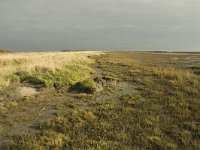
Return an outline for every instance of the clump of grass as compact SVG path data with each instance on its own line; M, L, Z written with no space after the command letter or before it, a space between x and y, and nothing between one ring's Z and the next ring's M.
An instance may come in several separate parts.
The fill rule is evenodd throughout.
M86 79L84 80L83 80L79 82L78 82L74 85L72 87L71 86L69 90L71 91L75 91L79 93L86 93L90 94L95 92L96 86L96 82L95 84L94 80L90 79Z
M122 96L121 99L122 103L123 103L128 106L131 106L129 105L133 106L135 106L133 105L141 101L141 97L139 93L133 93L135 94L130 94Z
M49 131L42 132L39 137L31 135L32 134L25 134L22 136L16 136L15 140L10 142L10 143L2 147L4 149L26 149L37 150L41 150L46 149L47 146L50 149L62 149L64 144L64 142L68 140L68 137L60 133L58 133L54 131L49 130ZM16 144L17 143L19 144Z
M6 106L7 109L11 109L17 107L18 106L18 102L14 100L9 102L8 103Z
M85 79L87 80L80 81L79 84L81 89L85 90L89 89L94 90L96 86L95 82L94 81L90 79Z
M4 87L8 86L10 83L10 81L5 78L8 78L4 76L0 76L0 86L1 88Z

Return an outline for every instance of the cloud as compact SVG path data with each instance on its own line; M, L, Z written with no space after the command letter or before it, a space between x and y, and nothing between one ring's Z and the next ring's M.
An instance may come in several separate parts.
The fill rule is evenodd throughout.
M12 0L8 1L4 0L0 0L0 47L10 48L18 50L37 49L62 49L66 48L101 49L164 49L168 48L179 49L186 49L190 48L195 49L200 49L199 39L200 39L200 0L170 0L166 1L156 0L78 0L74 1L56 0L33 0L20 0L16 1Z

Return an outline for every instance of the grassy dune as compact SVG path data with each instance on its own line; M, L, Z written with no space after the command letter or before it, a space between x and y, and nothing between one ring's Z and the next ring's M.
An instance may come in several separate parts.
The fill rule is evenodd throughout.
M87 57L90 55L95 55L99 52L43 52L40 53L10 53L0 54L0 68L1 66L0 75L0 88L10 85L13 82L25 81L36 82L40 82L46 86L51 86L54 84L60 85L67 84L82 80L88 77L89 74L92 70L86 65L92 63L92 60Z
M0 123L0 139L4 135L3 131L7 129L10 133L6 137L5 144L0 145L0 149L33 149L37 150L50 149L75 149L85 149L90 150L95 149L104 150L117 149L121 150L144 149L167 149L171 150L180 149L200 149L200 77L197 72L199 64L199 55L195 55L195 61L188 61L188 57L193 57L193 54L177 54L169 55L153 53L135 52L106 52L105 55L92 56L96 64L91 66L95 72L94 76L102 76L111 79L117 79L116 86L105 86L102 92L92 94L63 92L59 93L52 89L37 96L15 101L15 103L9 105L8 109L0 114ZM94 82L90 82L91 78L89 81L85 80L79 83L84 85L95 86ZM83 54L81 57L85 58L87 63L91 63L92 60L88 60ZM74 72L80 69L66 68ZM89 75L89 72L84 70L84 74ZM81 61L75 64L84 65ZM30 72L35 71L34 67ZM16 130L24 131L19 133ZM10 74L15 74L15 70Z

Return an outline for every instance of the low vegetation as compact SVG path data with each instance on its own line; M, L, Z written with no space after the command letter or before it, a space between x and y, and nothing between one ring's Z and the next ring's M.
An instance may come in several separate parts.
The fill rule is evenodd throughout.
M200 75L200 65L195 65L197 66L192 66L191 68L195 74Z
M86 93L91 94L95 92L96 87L96 83L91 79L86 79L84 80L83 80L79 82L78 82L74 85L69 88L69 91L72 91L80 93Z
M31 116L29 112L31 107L36 113L35 109L45 116L48 111L52 110L48 117L37 119L29 128L28 132L20 133L15 132L8 137L5 144L1 145L0 149L56 149L90 149L101 149L105 150L114 149L169 149L173 150L178 149L200 149L200 80L200 76L194 72L191 66L197 66L198 62L193 61L189 64L183 61L187 55L181 54L177 55L173 53L173 57L178 57L178 61L171 62L172 55L168 55L156 53L130 52L106 52L106 55L97 56L93 56L93 60L97 63L92 66L96 69L95 76L101 76L98 81L114 80L108 87L104 87L104 90L98 93L89 94L81 93L71 93L71 91L58 93L54 90L23 101L18 101L19 104L12 107L12 111L2 114L0 119L4 118L7 122L2 122L3 130L7 128L9 122L11 127L9 129L16 127L19 122L25 123L26 118L30 119ZM92 78L88 78L82 79L77 83L82 90L86 88L95 88L95 84ZM27 106L29 108L23 116L23 120L11 120L8 114L12 114L22 110L26 110ZM116 89L120 84L125 85L130 85L135 88L124 94L123 89ZM22 75L14 73L21 79L24 79ZM58 80L51 80L53 82Z
M8 49L0 49L0 54L5 53L11 53L12 51Z
M30 82L34 84L41 84L47 87L56 86L60 86L74 83L82 80L88 78L90 73L92 70L86 65L92 63L92 60L86 56L97 54L97 52L52 52L44 53L40 53L11 53L0 55L0 68L1 66L0 75L0 88L7 86L14 82Z

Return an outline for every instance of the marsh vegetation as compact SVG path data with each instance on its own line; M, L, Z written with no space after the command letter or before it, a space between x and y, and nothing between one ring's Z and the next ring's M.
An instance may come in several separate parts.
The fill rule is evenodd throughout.
M0 54L0 63L1 67L0 74L1 81L0 100L0 149L87 149L176 149L200 149L200 78L199 73L200 55L191 53L164 53L136 52L104 52L104 54L97 52L64 52L62 53L34 53ZM37 94L30 96L20 96L16 88L27 86L37 90Z

